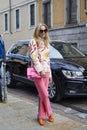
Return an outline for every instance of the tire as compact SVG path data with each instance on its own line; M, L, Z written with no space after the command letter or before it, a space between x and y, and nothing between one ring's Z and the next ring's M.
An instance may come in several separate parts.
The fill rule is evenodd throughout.
M9 68L8 70L7 68L6 73L6 79L7 87L12 88L14 88L16 84L14 80L13 81L13 76Z
M57 83L53 81L52 83L49 83L48 89L50 101L55 102L60 101L62 98L60 91L58 81Z

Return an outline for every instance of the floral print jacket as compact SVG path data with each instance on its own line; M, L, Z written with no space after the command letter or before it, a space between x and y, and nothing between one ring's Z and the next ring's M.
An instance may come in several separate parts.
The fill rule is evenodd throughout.
M41 47L38 47L36 41L33 39L32 39L29 45L29 53L32 60L33 65L37 72L41 72L42 71L46 72L50 72L50 78L51 76L50 61L50 52L49 49L50 51L49 47L47 48L44 43L45 42L41 41L40 46Z

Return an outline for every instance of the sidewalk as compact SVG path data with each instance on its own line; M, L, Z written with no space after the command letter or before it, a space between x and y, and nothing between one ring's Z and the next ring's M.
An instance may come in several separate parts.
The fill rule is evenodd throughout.
M54 123L49 123L51 122L46 121L46 124L44 126L40 126L37 121L37 113L38 109L36 105L30 100L28 102L28 100L26 101L22 99L18 98L15 97L15 96L8 94L8 99L7 103L0 103L0 130L87 130L87 125L85 125L79 122L77 122L61 115L59 114L54 113L55 120Z

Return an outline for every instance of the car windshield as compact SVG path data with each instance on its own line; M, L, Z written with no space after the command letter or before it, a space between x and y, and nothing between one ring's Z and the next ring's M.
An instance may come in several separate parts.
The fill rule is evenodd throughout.
M55 42L51 42L51 46L57 50L60 54L60 56L61 54L63 58L69 58L76 57L74 58L81 57L85 57L85 55L78 49L73 45L68 43ZM54 53L55 53L55 51L53 52ZM54 56L55 55L57 54L54 54Z

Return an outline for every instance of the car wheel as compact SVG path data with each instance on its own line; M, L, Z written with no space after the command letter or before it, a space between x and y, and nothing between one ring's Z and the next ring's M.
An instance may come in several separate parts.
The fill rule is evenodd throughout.
M58 83L56 86L55 82L51 82L53 83L49 83L48 87L49 97L52 102L60 101L62 98L62 97L59 90L58 85Z
M12 74L9 68L8 70L7 68L6 73L6 79L7 87L11 87L14 88L16 83L15 82L13 79Z

